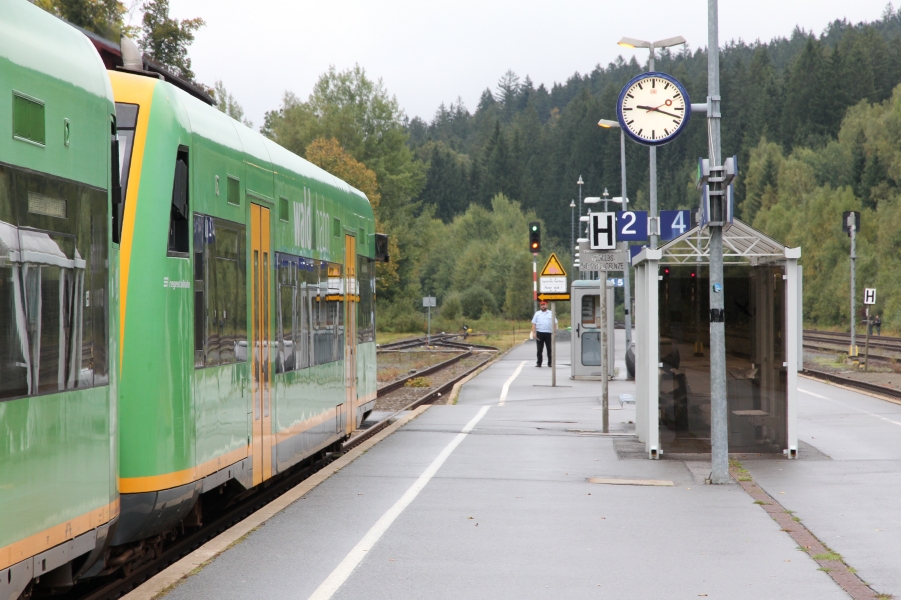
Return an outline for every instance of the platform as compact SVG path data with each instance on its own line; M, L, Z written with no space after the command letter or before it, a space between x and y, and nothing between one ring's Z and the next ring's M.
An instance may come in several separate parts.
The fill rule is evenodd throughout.
M550 388L550 368L535 368L534 346L530 342L507 354L461 389L457 405L431 407L167 593L169 599L288 598L753 598L846 598L850 597L737 485L705 486L710 464L702 460L648 460L633 436L635 408L611 401L611 435L602 435L598 382L570 380L561 364L556 388ZM797 462L774 457L742 461L765 490L799 515L815 535L844 557L875 590L901 596L898 552L901 548L901 407L817 382L802 380L800 411L801 455ZM610 383L611 397L634 392L634 382L616 381ZM568 363L569 343L559 343L559 362ZM590 483L591 478L618 483ZM620 485L652 482L661 485Z

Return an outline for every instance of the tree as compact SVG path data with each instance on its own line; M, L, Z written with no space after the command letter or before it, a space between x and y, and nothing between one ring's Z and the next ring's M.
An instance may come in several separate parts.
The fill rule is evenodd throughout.
M175 74L190 81L194 81L194 74L191 68L191 60L187 54L189 45L194 41L194 33L206 23L200 18L180 20L169 17L169 0L148 0L143 4L142 33L139 44L151 59L169 69Z
M253 127L253 123L244 117L244 110L231 93L227 91L221 79L215 82L213 89L214 93L213 96L216 101L216 107L222 112L249 127Z
M126 10L123 4L117 0L36 0L35 4L47 11L60 17L73 24L111 40L118 40L119 34L124 30L123 15Z
M394 238L398 245L397 265L400 285L380 288L379 295L380 301L402 293L404 284L413 281L417 252L426 252L416 223L420 206L416 199L425 184L425 165L416 158L407 144L408 136L404 128L404 115L395 98L386 91L381 80L370 80L363 68L358 65L340 73L333 66L320 77L306 102L286 91L281 108L267 113L262 133L292 151L302 155L316 138L334 139L352 157L373 171L376 175L380 199L376 214L390 239Z
M334 138L318 138L307 147L306 154L307 160L346 182L366 195L374 211L377 216L380 201L376 174L362 163L356 160L346 152ZM389 254L393 262L377 264L378 285L380 289L390 289L399 283L397 264L401 254L395 239L392 235L389 239ZM381 230L379 217L376 216L376 228Z

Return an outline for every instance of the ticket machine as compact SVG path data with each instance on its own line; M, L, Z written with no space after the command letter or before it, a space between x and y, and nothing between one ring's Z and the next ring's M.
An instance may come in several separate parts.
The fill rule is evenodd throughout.
M615 353L614 344L614 288L611 282L606 282L607 306L607 314L604 318L600 313L600 280L576 280L571 283L572 353L571 378L576 379L600 379L602 374L601 367L601 325L605 322L608 332L608 375L613 378Z

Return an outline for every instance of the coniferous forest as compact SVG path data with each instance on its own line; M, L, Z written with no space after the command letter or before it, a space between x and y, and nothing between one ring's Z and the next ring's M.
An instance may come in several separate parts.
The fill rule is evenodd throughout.
M484 317L527 318L531 313L531 257L527 247L527 222L538 219L543 223L543 261L551 250L571 265L571 201L578 197L577 179L584 178L583 196L620 195L620 132L598 128L599 118L614 119L617 93L630 78L647 70L647 64L621 58L559 83L533 82L528 75L508 72L484 91L475 107L453 99L439 107L430 121L407 117L395 97L361 67L324 72L306 100L286 91L280 106L267 113L261 132L366 192L374 207L379 229L390 235L391 262L378 267L379 328L410 331L422 326L421 296L437 295L441 314L451 320ZM901 331L901 75L901 11L888 5L879 20L857 24L836 20L820 33L795 29L790 35L765 42L731 41L721 48L722 155L738 155L740 172L736 185L736 216L788 246L801 246L804 269L804 318L809 327L848 326L849 240L841 231L841 211L861 210L863 227L858 237L857 299L865 286L879 289L875 310L889 330ZM104 36L121 31L138 38L146 55L193 80L188 48L203 19L174 20L168 16L168 0L144 0L142 29L124 27L125 5L117 0L33 0L47 10ZM660 209L695 208L699 200L694 181L698 156L707 156L706 118L696 114L679 139L658 149L658 205ZM704 103L707 93L707 50L685 47L657 54L656 69L673 75L685 85L693 102ZM633 210L648 207L648 150L627 141L628 193ZM197 82L218 99L220 109L242 121L243 110L221 81L212 86Z

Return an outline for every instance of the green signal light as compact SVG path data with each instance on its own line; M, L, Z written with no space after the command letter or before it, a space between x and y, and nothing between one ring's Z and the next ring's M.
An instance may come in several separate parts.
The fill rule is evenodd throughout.
M537 226L532 226L532 231L537 231Z

